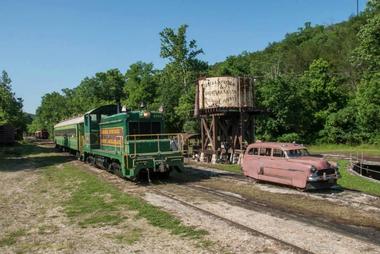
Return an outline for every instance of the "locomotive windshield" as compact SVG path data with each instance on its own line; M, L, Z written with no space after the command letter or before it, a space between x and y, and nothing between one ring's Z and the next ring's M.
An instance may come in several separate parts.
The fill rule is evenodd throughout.
M160 122L129 122L129 135L146 134L160 134L161 132L161 126Z

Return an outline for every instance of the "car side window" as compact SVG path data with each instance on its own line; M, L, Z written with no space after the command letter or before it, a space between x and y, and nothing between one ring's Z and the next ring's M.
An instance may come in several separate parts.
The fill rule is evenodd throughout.
M285 156L284 152L280 149L274 149L273 152L273 157L285 157Z
M257 157L258 153L258 148L251 148L248 152L249 155L256 155Z
M260 148L260 156L271 156L271 148Z

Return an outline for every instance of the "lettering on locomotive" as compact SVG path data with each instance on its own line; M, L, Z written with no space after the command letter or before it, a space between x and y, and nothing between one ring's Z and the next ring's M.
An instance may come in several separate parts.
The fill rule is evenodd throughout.
M119 128L105 128L100 130L100 144L103 145L119 146L122 145L123 139L123 128L117 127Z

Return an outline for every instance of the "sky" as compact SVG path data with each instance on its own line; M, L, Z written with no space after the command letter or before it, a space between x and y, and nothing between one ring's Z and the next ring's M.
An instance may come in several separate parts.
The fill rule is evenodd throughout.
M122 0L0 0L0 71L5 70L12 80L12 86L17 97L24 98L24 112L34 113L39 105L44 94L66 88L75 88L85 76L92 76L97 72L105 71L112 68L119 68L124 74L130 65L138 61L152 62L156 68L162 68L167 61L160 58L160 43L159 32L167 27L176 28L183 24L188 24L188 39L195 39L205 53L200 58L210 64L222 61L230 55L237 55L244 51L252 52L263 49L271 42L282 40L286 33L294 32L306 22L310 21L314 25L318 24L327 25L343 21L356 14L356 0L185 0L136 0L132 1ZM359 0L359 11L363 10L367 0Z

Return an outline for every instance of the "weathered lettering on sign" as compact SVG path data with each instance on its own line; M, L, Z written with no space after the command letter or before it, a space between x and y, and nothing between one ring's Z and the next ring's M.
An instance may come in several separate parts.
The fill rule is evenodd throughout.
M199 80L199 108L203 109L225 107L231 108L236 107L253 107L253 101L252 86L250 78L230 77L212 77Z

